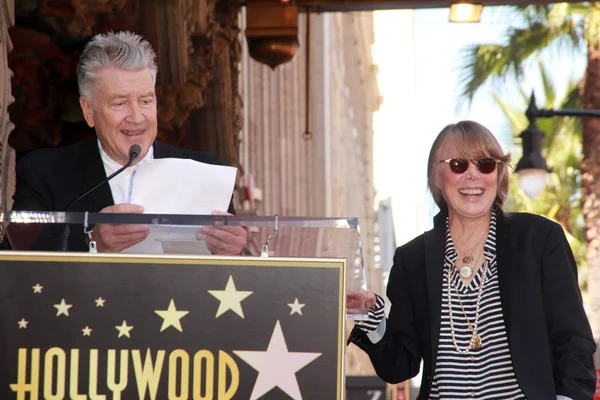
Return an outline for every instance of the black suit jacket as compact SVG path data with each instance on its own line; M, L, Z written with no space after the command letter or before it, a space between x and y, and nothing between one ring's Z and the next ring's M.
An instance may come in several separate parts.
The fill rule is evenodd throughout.
M16 188L14 196L13 210L26 211L66 211L73 200L107 177L98 147L97 139L93 138L73 145L50 149L41 149L25 155L19 162L16 169ZM154 158L173 158L190 159L208 164L225 165L220 159L209 154L176 147L155 140L154 145ZM110 184L107 182L76 203L70 211L77 212L97 212L106 207L114 205ZM84 251L88 248L81 227L70 233L69 249ZM43 241L37 245L37 249L50 250L58 250L58 239L51 240L47 232ZM233 203L230 202L228 212L235 213Z
M561 226L540 216L520 213L505 215L500 212L497 223L497 260L502 308L514 370L519 384L528 400L553 400L560 394L576 400L593 399L596 377L593 358L596 347L583 306L578 284L576 263ZM444 264L445 214L441 213L434 219L434 228L396 250L388 284L387 295L392 305L384 338L374 345L356 326L349 339L368 353L378 375L387 382L396 383L413 377L418 373L422 359L424 368L419 399L428 400L435 368L440 333Z

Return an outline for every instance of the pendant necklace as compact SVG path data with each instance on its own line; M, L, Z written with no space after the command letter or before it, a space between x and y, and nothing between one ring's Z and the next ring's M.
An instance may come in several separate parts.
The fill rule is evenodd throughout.
M467 255L468 256L463 256L462 261L462 265L457 266L457 270L461 278L467 280L473 276L474 272L474 267L470 264L472 264L474 260L473 256ZM478 255L477 261L475 264L478 262L480 257L483 252L483 247ZM457 244L455 244L456 248L464 254L465 252L460 249ZM487 238L487 234L483 238L483 242ZM480 246L482 242L481 240L476 248Z
M466 280L471 278L472 277L474 273L473 268L470 264L474 261L472 256L467 256L463 257L463 259L464 264L458 268L457 269L459 274L461 278ZM476 266L483 252L483 248L480 252L474 265Z

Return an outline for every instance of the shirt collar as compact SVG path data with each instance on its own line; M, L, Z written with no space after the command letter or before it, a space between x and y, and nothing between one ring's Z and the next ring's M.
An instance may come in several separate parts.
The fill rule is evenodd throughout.
M484 242L484 252L491 265L491 261L489 258L495 259L496 235L496 221L497 217L495 208L492 208L492 211L490 221L490 225L487 236ZM450 217L446 216L445 223L445 255L447 260L453 264L456 260L457 256L456 249L453 242L450 234L449 225L449 218ZM492 251L488 251L489 248Z
M111 173L116 171L122 167L122 165L112 159L108 155L104 150L99 140L97 140L98 146L100 153L102 161L106 170L111 172ZM144 158L141 162L145 162L154 159L154 146L150 146L149 150Z

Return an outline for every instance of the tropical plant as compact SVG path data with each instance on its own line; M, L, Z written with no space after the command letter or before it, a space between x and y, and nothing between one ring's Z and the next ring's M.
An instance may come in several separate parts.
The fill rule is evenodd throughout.
M508 29L505 43L497 44L481 44L465 48L465 61L462 67L463 99L471 100L484 83L513 76L519 79L523 78L526 63L545 50L558 49L566 52L569 48L573 53L586 50L587 60L586 68L580 90L582 105L588 109L600 109L600 8L595 1L583 3L561 3L550 5L519 7L512 8L515 20L523 20L523 27ZM581 121L582 127L581 195L585 237L588 243L586 254L588 271L589 315L595 336L600 338L600 178L600 137L600 120L585 117ZM540 126L547 122L539 120Z

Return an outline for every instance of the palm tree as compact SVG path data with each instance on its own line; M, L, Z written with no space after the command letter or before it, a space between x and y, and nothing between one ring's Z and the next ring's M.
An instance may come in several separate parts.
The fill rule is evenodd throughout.
M595 2L577 4L561 3L551 5L520 7L514 7L515 17L524 21L525 28L510 28L507 32L507 41L503 44L486 44L472 46L466 49L465 63L462 67L463 77L463 99L471 100L473 96L484 83L511 75L521 79L523 75L525 62L535 57L543 50L560 46L564 49L569 47L574 51L585 49L587 53L587 64L580 90L583 108L600 109L600 8L596 7ZM589 118L582 118L582 130L581 193L585 235L588 244L586 254L588 270L589 314L591 324L596 338L600 338L600 178L600 136L600 121Z

